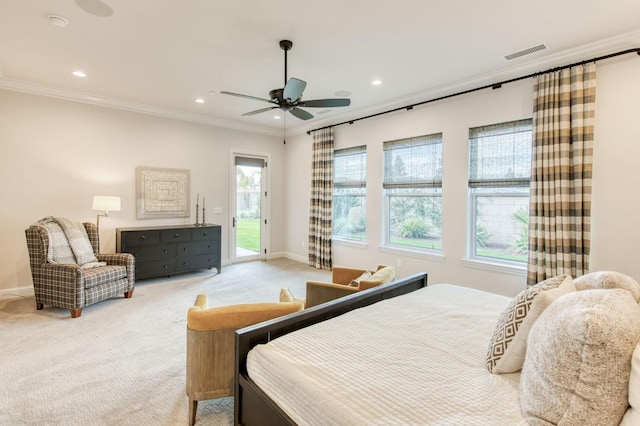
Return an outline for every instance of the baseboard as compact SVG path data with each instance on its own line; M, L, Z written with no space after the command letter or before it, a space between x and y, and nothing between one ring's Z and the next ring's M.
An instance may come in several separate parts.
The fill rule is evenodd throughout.
M21 287L17 287L6 289L0 289L0 297L9 297L13 296L18 297L23 297L34 296L33 287L29 286L25 286Z
M308 264L308 258L305 256L296 255L296 254L288 252L283 252L281 256L279 257L284 257L288 259L302 263Z

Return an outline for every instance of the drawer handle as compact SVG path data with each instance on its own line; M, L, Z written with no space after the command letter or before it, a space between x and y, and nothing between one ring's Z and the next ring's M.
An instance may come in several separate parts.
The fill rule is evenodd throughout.
M174 238L178 238L179 236L178 232L177 234L176 232L174 235Z
M145 240L146 238L146 236L142 235L141 238L141 240Z
M211 248L213 247L210 245L208 245L209 250Z
M165 248L163 251L164 254L167 254L168 252Z
M209 234L207 232L203 232L203 236L207 236Z
M138 254L137 253L133 253L134 257L137 257Z
M187 248L186 247L182 249L184 250L182 251L187 252Z
M187 266L187 262L186 261L182 263L184 264L182 265Z
M165 264L164 266L163 264L163 268L166 269L169 267Z

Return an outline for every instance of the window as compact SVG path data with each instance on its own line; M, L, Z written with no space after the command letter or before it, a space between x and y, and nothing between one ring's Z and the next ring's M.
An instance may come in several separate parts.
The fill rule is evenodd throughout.
M384 177L383 181L385 208L385 242L387 246L415 250L441 250L442 240L441 232L442 226L442 133L415 137L406 139L384 142Z
M527 261L528 243L529 199L532 141L532 119L517 121L474 128L469 130L469 182L470 212L469 237L470 257L479 260L483 259L506 264L520 264Z
M352 148L334 150L334 178L333 201L333 237L362 241L366 241L366 145Z

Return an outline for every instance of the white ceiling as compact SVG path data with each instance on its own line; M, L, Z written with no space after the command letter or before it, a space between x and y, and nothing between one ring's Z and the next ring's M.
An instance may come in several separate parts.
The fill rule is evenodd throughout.
M288 133L300 132L465 89L624 49L640 47L640 0L377 0L325 0L321 1L277 0L103 0L114 11L111 17L98 17L80 8L74 0L0 0L0 88L37 93L280 136L284 124ZM351 91L351 107L331 109L308 108L315 118L306 122L287 114L286 121L273 119L274 111L243 118L240 114L270 105L218 93L224 90L268 99L268 91L284 86L284 54L277 43L283 38L295 43L288 55L288 75L308 82L303 100L336 97L336 91ZM503 56L545 43L550 48L509 62ZM52 13L69 20L65 29L52 25L47 17ZM70 72L81 68L88 77L76 78ZM384 82L379 87L369 84L376 77ZM204 105L193 102L198 96L205 100ZM77 0L85 4L101 0Z

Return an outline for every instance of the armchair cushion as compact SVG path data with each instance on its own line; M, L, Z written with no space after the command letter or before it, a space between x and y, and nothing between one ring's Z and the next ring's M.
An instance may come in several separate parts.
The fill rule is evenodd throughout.
M305 305L306 308L311 307L349 295L356 292L372 288L392 281L395 277L395 267L384 265L378 265L376 271L368 278L362 277L368 270L339 267L333 267L332 283L313 281L307 281ZM359 279L359 284L356 286L350 285L353 281Z
M297 302L303 305L303 309L305 304L305 299L295 298L291 292L288 288L282 288L280 291L279 297L279 301L282 302Z
M302 303L296 301L288 302L273 302L261 303L239 304L219 307L207 308L207 295L198 295L195 305L189 308L187 318L187 325L189 329L197 331L207 331L227 329L238 329L302 310L303 306Z

